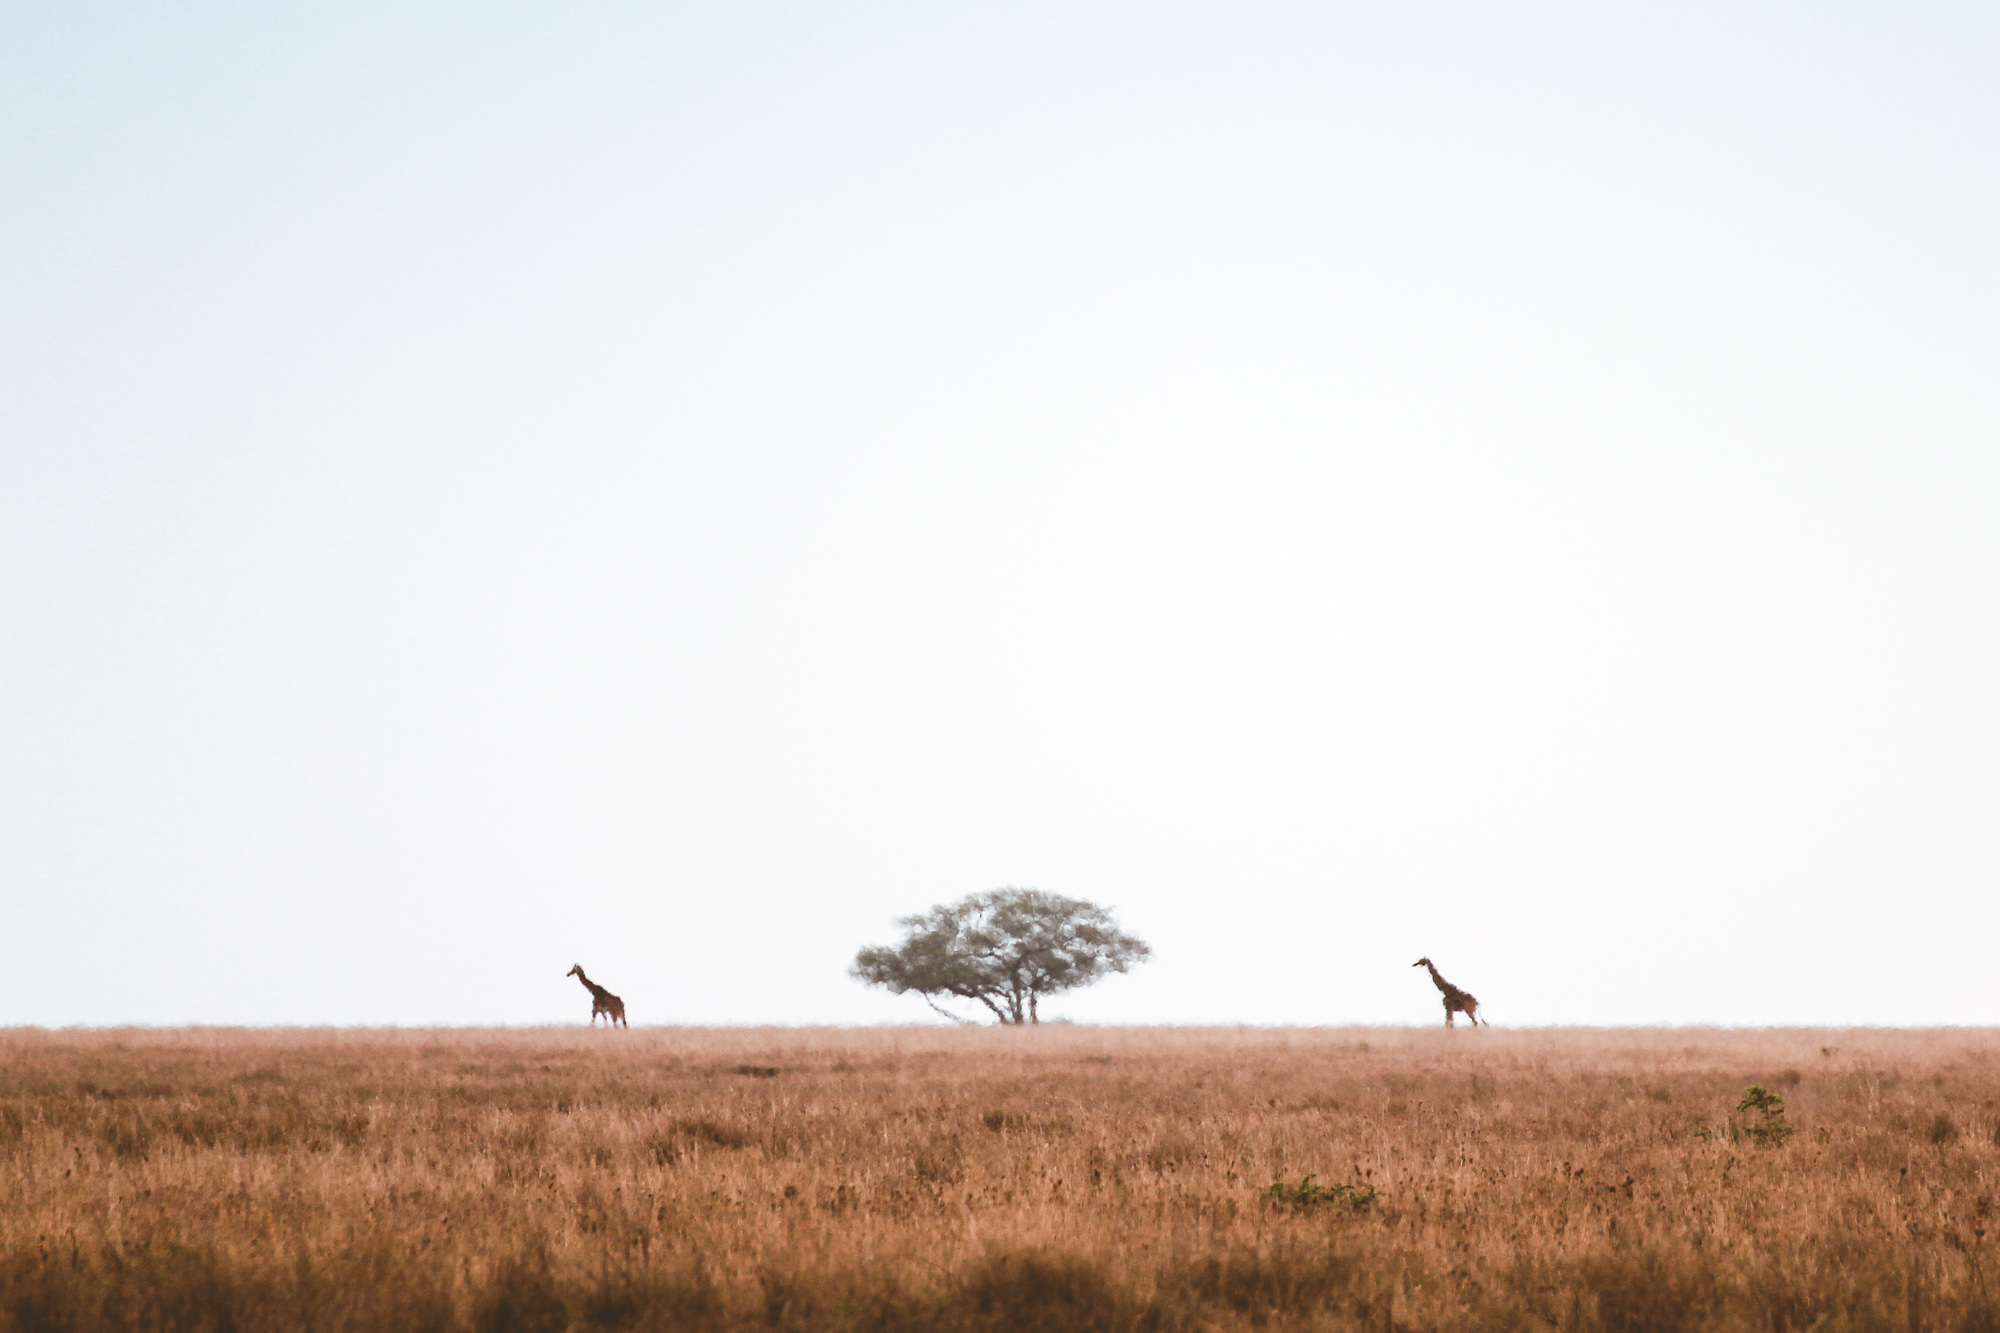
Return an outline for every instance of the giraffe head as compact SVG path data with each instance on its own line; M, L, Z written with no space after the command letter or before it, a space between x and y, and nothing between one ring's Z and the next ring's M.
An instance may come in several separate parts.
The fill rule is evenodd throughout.
M1416 967L1426 967L1431 966L1431 960L1427 957L1423 957L1411 966Z
M580 964L574 964L570 970L564 976L576 976L582 978L583 974Z

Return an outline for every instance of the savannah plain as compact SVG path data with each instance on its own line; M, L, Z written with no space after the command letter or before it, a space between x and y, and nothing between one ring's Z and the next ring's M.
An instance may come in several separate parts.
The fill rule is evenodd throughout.
M1038 1029L14 1030L0 1032L0 1327L12 1330L501 1330L2000 1329L1992 1215L2000 1190L2000 1035L1981 1030L1703 1030L1109 1029L1047 1025ZM1783 1096L1789 1136L1748 1134L1774 1115L1735 1110L1752 1083Z

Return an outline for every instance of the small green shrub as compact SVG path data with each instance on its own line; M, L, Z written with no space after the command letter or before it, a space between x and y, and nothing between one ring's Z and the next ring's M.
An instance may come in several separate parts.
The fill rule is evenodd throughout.
M1743 1135L1762 1148L1780 1146L1795 1132L1795 1128L1783 1119L1786 1107L1784 1098L1757 1085L1750 1085L1735 1110L1739 1113L1755 1112L1761 1117L1743 1127Z
M1758 1085L1752 1085L1746 1088L1743 1098L1735 1109L1739 1112L1758 1111L1768 1118L1783 1115L1785 1110L1785 1102L1782 1096L1770 1092Z
M1309 1209L1322 1205L1339 1205L1356 1212L1366 1211L1378 1200L1378 1192L1371 1186L1364 1188L1347 1184L1338 1184L1328 1187L1317 1185L1315 1174L1306 1174L1296 1186L1281 1179L1273 1182L1262 1197L1274 1205Z

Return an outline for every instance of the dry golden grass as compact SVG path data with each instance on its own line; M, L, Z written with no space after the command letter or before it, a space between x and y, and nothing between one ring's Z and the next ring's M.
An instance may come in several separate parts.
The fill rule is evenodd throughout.
M2000 1290L1988 1281L2000 1041L1986 1031L1133 1030L1049 1027L1036 1030L0 1031L0 1327L16 1329L1238 1329L2000 1329ZM1730 1111L1751 1082L1783 1091L1799 1132L1777 1148L1729 1138ZM1275 1178L1374 1189L1372 1207L1278 1205L1261 1197Z

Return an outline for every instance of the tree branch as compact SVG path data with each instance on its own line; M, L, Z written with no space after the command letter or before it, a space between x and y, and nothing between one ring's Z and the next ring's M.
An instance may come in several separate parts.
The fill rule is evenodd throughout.
M944 1009L933 1001L928 994L923 994L922 997L927 1005L936 1012L956 1023L969 1024L972 1020L964 1018Z

